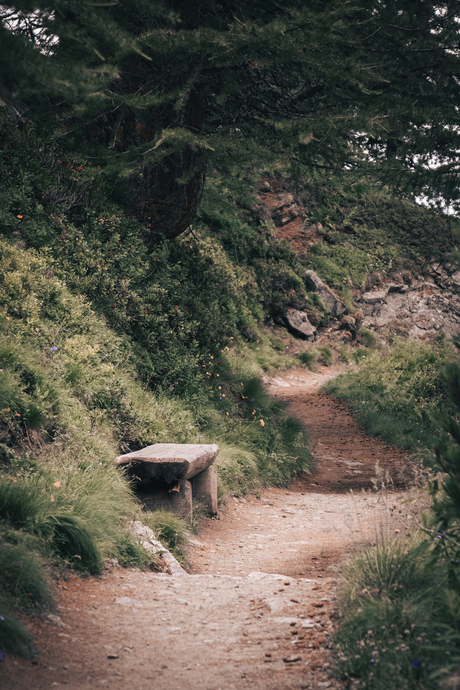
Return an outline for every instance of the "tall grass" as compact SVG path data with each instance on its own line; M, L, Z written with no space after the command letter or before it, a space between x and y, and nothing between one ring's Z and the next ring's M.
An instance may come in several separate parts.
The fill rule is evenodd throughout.
M37 655L37 650L31 634L25 628L15 617L8 612L7 607L10 602L4 597L0 596L0 651L29 659Z
M364 550L345 568L342 595L343 623L335 638L337 672L358 679L356 686L363 688L385 689L389 687L426 689L458 687L460 668L460 579L459 575L460 471L460 429L458 423L458 412L460 408L460 370L458 355L449 344L439 343L433 347L400 344L390 360L392 367L376 365L377 375L390 374L381 384L390 392L399 384L402 390L386 401L389 420L396 408L404 413L404 404L400 397L405 394L414 407L412 414L430 414L429 420L436 422L435 465L445 473L440 486L437 480L427 483L433 501L429 513L421 517L419 533L415 541L401 537ZM375 378L367 371L365 380L374 384L362 395L375 393ZM407 363L404 369L400 366L394 372L394 364ZM385 398L379 403L385 411ZM440 364L447 360L448 364L441 368Z
M334 638L336 674L356 679L356 687L379 690L415 688L430 690L439 687L457 687L443 684L452 672L452 667L460 662L459 644L460 636L449 600L447 570L441 563L429 569L419 551L420 541L401 538L364 550L341 572L344 578L341 595L342 622Z
M31 554L31 563L50 563L97 575L102 571L104 557L117 558L122 564L144 564L143 551L124 527L140 510L124 475L112 463L117 455L157 442L180 443L218 443L222 449L216 464L219 474L219 494L221 498L230 491L244 493L268 483L286 484L300 469L306 469L310 458L304 433L266 393L259 378L264 372L252 348L238 342L214 355L208 352L202 362L202 383L180 397L149 389L149 381L139 380L136 347L122 334L115 334L82 297L71 294L64 283L51 273L47 259L0 241L0 276L4 288L0 295L0 326L3 334L0 355L0 473L0 540ZM20 581L17 570L10 568L1 575L3 596L24 608L24 600L16 597Z
M323 389L349 402L356 412L360 423L374 435L383 437L392 445L408 449L416 456L422 458L429 464L433 464L432 448L438 434L433 418L434 413L440 408L450 409L451 405L447 392L447 385L442 373L444 365L455 358L455 348L447 339L439 338L434 344L397 340L390 348L379 350L366 350L367 356L362 359L358 370L350 371L327 383Z

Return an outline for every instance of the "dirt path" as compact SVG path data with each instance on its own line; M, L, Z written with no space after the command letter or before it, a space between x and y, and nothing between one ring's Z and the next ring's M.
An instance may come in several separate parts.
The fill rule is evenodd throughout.
M177 577L114 567L98 579L70 577L57 583L57 609L56 616L31 620L41 656L35 663L6 656L0 667L0 687L9 690L36 690L55 687L82 688L114 687L123 690L209 690L250 688L281 690L300 688L343 688L345 684L328 676L330 661L329 640L336 624L336 573L338 564L358 546L376 538L377 533L407 534L412 526L400 491L387 494L371 492L376 462L398 486L408 459L379 441L365 436L343 404L316 392L331 373L326 369L318 373L298 371L267 381L272 391L289 402L291 411L308 426L318 470L295 481L289 489L267 489L260 497L230 498L219 518L206 520L198 537L191 539L191 574Z

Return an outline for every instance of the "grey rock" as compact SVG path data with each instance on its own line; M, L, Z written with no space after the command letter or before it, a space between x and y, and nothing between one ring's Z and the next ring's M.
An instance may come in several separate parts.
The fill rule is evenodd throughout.
M64 623L60 616L51 613L47 613L49 614L46 614L46 617L55 624L60 627L67 628L69 629L70 627L68 624Z
M325 309L332 316L339 316L347 311L345 304L340 299L319 277L314 271L309 270L305 273L306 277L318 292Z
M388 289L382 290L364 293L361 298L365 303L370 304L375 304L379 302L383 302L388 294Z
M405 284L393 290L391 285L382 290L365 293L361 298L363 303L362 308L364 316L363 325L375 328L391 328L397 324L398 329L406 330L409 336L416 339L442 332L449 336L458 335L460 331L459 327L460 307L460 290L449 277L449 282L444 282L441 287L431 280L420 279L412 281L410 288ZM460 282L460 271L458 271L458 279Z
M344 315L341 321L340 326L346 330L348 330L352 333L355 333L356 329L357 319L350 315Z
M295 334L309 339L315 337L316 329L309 321L307 315L305 312L290 308L282 317L282 319L286 327Z
M158 541L155 538L154 532L148 527L139 521L131 521L127 526L130 532L139 539L141 546L156 557L161 554L163 560L167 567L170 574L176 576L188 576L188 574L182 567L171 553ZM129 605L120 601L129 598L121 597L116 603L124 605ZM137 605L134 600L130 600L131 605Z
M400 283L391 283L386 286L387 288L388 293L392 293L396 292L407 291L408 287L407 285Z
M283 226L299 216L301 213L301 209L295 202L294 196L289 193L281 193L277 195L277 205L271 211L271 217L277 227Z
M208 467L208 468L196 475L191 481L192 491L193 497L199 501L205 508L209 515L217 515L218 509L217 473L213 467Z

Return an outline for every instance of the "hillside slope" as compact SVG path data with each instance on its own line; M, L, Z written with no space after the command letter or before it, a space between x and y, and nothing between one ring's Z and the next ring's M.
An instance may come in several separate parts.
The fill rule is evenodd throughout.
M18 128L3 112L1 122L5 135L0 143L0 174L5 181L0 198L0 324L2 336L0 383L0 523L0 593L7 623L0 630L3 648L30 655L33 646L12 615L15 608L51 606L50 572L63 566L90 573L101 572L106 557L116 557L121 563L143 563L146 556L125 529L126 520L141 510L128 484L111 464L116 455L159 441L218 443L219 497L230 491L238 496L266 484L283 485L310 466L311 456L304 429L264 389L260 376L276 367L315 361L320 354L326 363L332 355L325 345L333 330L341 342L352 340L362 352L363 331L358 328L358 296L375 283L377 267L382 282L397 281L395 271L413 276L424 260L454 250L457 230L452 222L440 219L405 202L395 202L373 187L320 178L295 182L271 176L210 172L200 213L189 233L147 251L137 222L129 216L122 190L110 184L81 152L65 150L62 141L38 132L32 122ZM304 309L319 331L319 349L312 358L309 345L276 325L287 309ZM307 276L312 269L343 299L346 311L337 322ZM298 237L314 232L307 252L285 230L295 216ZM16 564L30 564L30 577L23 580ZM266 201L277 189L282 197L280 207Z

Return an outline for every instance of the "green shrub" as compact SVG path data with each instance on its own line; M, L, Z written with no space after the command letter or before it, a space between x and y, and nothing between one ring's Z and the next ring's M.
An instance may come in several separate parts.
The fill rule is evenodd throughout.
M351 349L348 346L344 345L336 345L337 349L339 353L340 360L346 364L348 364L354 360Z
M357 335L360 341L364 343L367 348L373 349L377 349L380 347L380 343L374 333L365 327L361 327L358 331Z
M48 528L51 534L49 539L52 540L53 550L69 562L70 562L75 569L82 570L91 574L96 575L101 573L103 566L102 555L94 538L85 526L80 518L69 515L53 515L48 518L46 526L40 526L40 531L46 532Z
M32 605L43 606L50 606L52 602L49 579L42 561L37 555L20 545L6 544L0 547L0 590L3 594L7 593L12 597L15 604L23 609L28 608Z
M27 659L33 658L38 654L31 634L24 627L11 613L7 612L6 605L6 600L0 596L0 651L13 655L23 657Z
M322 362L326 366L330 366L333 364L334 360L334 356L332 351L329 347L325 346L322 346L318 348L318 349L320 353Z

